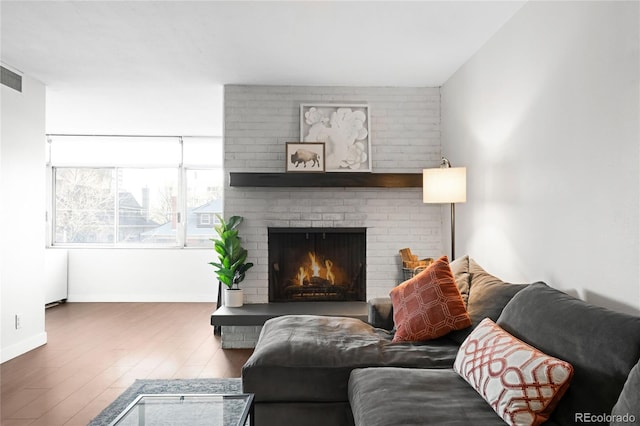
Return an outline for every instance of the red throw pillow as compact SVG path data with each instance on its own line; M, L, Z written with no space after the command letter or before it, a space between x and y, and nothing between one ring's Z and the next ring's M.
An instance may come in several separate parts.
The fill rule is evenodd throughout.
M434 262L426 269L393 289L390 293L393 306L393 314L396 332L392 342L415 341L423 341L438 338L454 330L459 330L471 326L471 321L466 309L450 268L447 256L443 256Z
M547 355L509 334L489 318L485 318L464 341L459 350L454 365L454 370L470 384L490 405L507 424L520 426L541 424L546 422L569 385L574 372L571 364Z

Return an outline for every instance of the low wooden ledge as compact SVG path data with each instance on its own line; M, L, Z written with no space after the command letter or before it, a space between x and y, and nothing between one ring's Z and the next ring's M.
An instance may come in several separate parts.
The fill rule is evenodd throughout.
M238 308L219 307L211 316L211 325L215 327L224 326L253 326L262 325L269 319L286 315L313 315L328 316L349 317L359 319L366 322L368 319L368 311L367 302L285 302L281 303L251 304L246 304Z
M304 173L258 173L230 172L230 187L371 187L394 188L422 188L422 173L370 173L354 172Z

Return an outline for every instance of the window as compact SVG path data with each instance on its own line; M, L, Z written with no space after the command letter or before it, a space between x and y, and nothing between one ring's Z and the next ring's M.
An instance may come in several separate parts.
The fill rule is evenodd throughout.
M222 147L221 140L217 145L209 143L204 138L184 138L184 174L186 183L186 236L185 245L192 247L211 247L213 243L209 240L214 237L213 226L218 222L215 214L222 214L223 208L223 190L224 179L222 159ZM209 216L209 226L204 222ZM204 159L211 159L207 164Z
M208 213L204 213L199 215L199 226L203 227L207 227L211 225L211 215Z
M62 136L50 135L49 160L52 183L51 245L88 246L145 247L149 246L188 247L211 247L215 214L222 214L222 147L220 138L190 137L132 137Z

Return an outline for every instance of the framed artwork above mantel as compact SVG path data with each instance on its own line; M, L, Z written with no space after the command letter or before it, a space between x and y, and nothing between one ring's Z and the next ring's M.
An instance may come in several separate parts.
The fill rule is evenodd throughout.
M369 107L367 104L300 104L300 129L302 142L325 142L325 172L372 172Z
M285 157L286 161L286 172L325 172L325 144L321 142L309 142L305 143L293 142L286 142L286 153Z

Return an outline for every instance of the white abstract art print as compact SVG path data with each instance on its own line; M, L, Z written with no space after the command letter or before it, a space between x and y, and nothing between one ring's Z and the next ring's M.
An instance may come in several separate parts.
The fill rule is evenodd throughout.
M325 142L325 172L371 172L371 157L369 107L365 104L353 104L349 105L329 104L320 105L314 104L301 104L300 111L301 141L306 142Z

